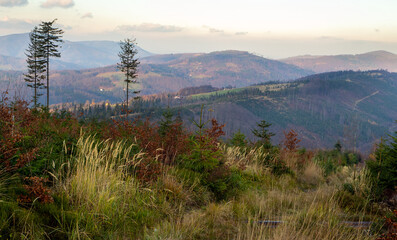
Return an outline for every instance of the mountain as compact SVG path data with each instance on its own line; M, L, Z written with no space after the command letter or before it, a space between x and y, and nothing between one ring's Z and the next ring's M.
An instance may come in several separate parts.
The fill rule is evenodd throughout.
M204 85L211 85L218 88L229 86L242 87L269 81L284 81L294 79L311 74L313 72L301 69L295 66L276 61L263 58L246 52L234 51L225 51L206 54L181 54L157 55L145 58L142 58L138 78L139 83L132 86L133 88L141 90L143 95L170 92L175 92L183 88ZM101 68L97 68L81 70L75 70L55 71L51 72L51 103L72 102L82 102L94 100L97 101L109 100L112 102L121 102L124 98L124 75L114 65Z
M383 51L375 51L362 54L352 55L319 56L312 56L308 55L288 58L280 60L280 61L297 66L304 69L310 70L317 73L334 71L347 70L372 70L381 69L386 70L392 72L397 72L397 55L389 52Z
M26 65L26 61L24 59L20 58L12 57L8 56L0 55L0 70L19 70L20 68L20 66Z
M241 87L268 81L285 81L294 79L311 74L312 72L291 65L257 56L243 51L219 51L206 54L178 54L158 55L149 57L142 59L142 65L140 75L143 84L147 82L153 83L162 89L162 92L173 92L185 87L205 85L209 84L215 87L224 87L229 85L237 87ZM148 86L149 89L154 86Z
M74 42L65 40L60 50L62 58L50 60L54 62L53 69L58 70L75 69L73 70L100 67L116 64L119 60L118 53L120 50L119 42L107 41L88 41ZM12 68L8 67L8 62L4 59L0 59L0 70L26 70L26 63L23 61L26 59L25 52L29 42L29 36L28 32L23 34L17 34L2 36L0 36L0 55L14 58L18 60L12 64ZM142 58L153 54L143 49L138 46L138 57Z
M284 130L293 129L297 132L302 140L301 146L313 148L331 148L339 139L345 147L351 149L358 148L364 152L369 152L375 141L397 129L397 106L396 102L397 96L397 73L391 73L384 71L369 71L365 72L345 71L339 71L308 76L289 83L272 83L260 85L193 95L164 101L164 105L171 104L188 124L199 117L202 103L210 112L205 111L206 116L214 117L221 123L226 124L225 129L228 138L239 129L250 138L255 138L250 131L263 119L273 124L270 131L277 133L273 140L274 145L282 142Z

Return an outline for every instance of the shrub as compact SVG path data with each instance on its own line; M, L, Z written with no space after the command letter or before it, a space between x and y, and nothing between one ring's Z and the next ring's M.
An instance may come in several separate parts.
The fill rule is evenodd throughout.
M204 130L201 128L197 135L191 137L191 149L189 153L183 155L180 162L180 166L199 173L201 177L201 183L209 188L214 194L217 200L228 198L226 197L230 195L230 192L234 192L238 189L242 187L242 179L238 173L231 170L225 163L222 152L219 148L219 137L224 135L223 129L224 125L219 125L215 119L211 119L211 128Z
M53 201L53 197L49 194L51 193L49 188L47 188L44 184L49 181L48 180L41 177L28 177L24 180L28 182L28 185L24 185L25 190L27 191L28 195L21 195L18 200L19 202L26 203L33 203L37 198L39 202L44 203L52 203Z

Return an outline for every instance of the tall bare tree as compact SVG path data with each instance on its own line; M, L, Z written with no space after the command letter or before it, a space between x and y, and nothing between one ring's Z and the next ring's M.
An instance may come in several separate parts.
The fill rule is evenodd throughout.
M137 78L138 67L140 63L136 56L138 52L136 46L136 40L128 38L120 42L120 47L121 49L118 55L120 59L120 63L117 64L118 69L120 69L124 74L126 78L124 81L126 82L126 116L128 120L129 106L128 108L129 100L129 83L138 83L136 78ZM141 92L135 89L132 94L138 94ZM140 97L136 96L133 98L136 99Z
M39 96L44 95L37 90L45 88L44 83L42 82L45 78L45 73L46 69L43 50L41 42L39 36L37 26L31 32L29 36L30 38L30 42L27 49L25 54L27 57L26 63L27 62L28 73L23 76L25 76L24 80L27 82L27 86L33 88L34 90L33 100L34 104L34 108L38 108L38 100Z
M62 46L59 44L63 42L62 38L63 30L53 26L57 18L52 21L46 22L42 22L39 26L38 32L41 43L43 49L43 53L46 67L46 78L47 86L46 84L47 94L47 104L46 102L47 110L49 107L49 79L50 57L55 57L59 58L61 55L58 49Z

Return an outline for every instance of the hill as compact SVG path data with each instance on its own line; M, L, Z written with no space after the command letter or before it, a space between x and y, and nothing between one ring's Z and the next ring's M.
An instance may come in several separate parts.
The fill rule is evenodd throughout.
M362 54L352 55L319 56L310 56L310 55L294 57L289 58L280 60L280 61L297 66L301 68L313 71L317 73L334 71L347 70L370 70L383 69L392 72L397 72L397 55L389 52L383 51L375 51Z
M302 139L301 145L310 148L331 148L338 140L342 141L345 148L352 149L358 148L367 153L375 141L396 129L397 109L396 101L397 97L397 74L384 71L371 71L365 72L341 71L308 76L289 83L274 83L193 95L172 101L176 109L189 124L193 118L198 118L201 104L205 105L206 109L212 109L206 115L214 117L220 122L226 124L225 130L228 138L239 129L250 138L254 139L251 131L259 121L264 119L273 124L271 130L277 134L272 141L278 145L284 136L280 133L287 129L293 129L297 131Z
M74 42L65 40L65 41L60 50L62 58L54 60L53 69L59 70L74 69L82 69L100 67L115 64L119 61L117 53L120 51L119 43L111 41L88 41ZM22 34L15 34L3 36L0 36L0 55L11 57L17 59L17 62L13 62L12 67L13 68L7 67L9 65L6 59L0 58L0 70L22 70L26 69L25 57L25 49L27 48L29 40L29 33L24 33ZM138 46L138 56L142 58L148 56L152 55L152 54Z
M228 86L243 87L263 82L272 81L283 81L290 80L309 75L312 72L301 69L297 67L276 61L263 58L246 52L232 51L225 51L206 54L188 54L162 55L144 58L142 60L139 71L139 83L131 87L142 90L142 94L154 94L168 92L175 92L187 87L206 85L211 85L219 88ZM81 70L54 71L51 76L52 88L50 93L51 103L74 102L84 102L88 100L119 102L124 99L123 84L123 75L114 65L107 67Z

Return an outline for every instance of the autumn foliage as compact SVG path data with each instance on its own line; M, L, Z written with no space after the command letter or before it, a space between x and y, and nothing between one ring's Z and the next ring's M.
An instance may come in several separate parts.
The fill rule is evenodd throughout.
M17 101L11 104L4 95L0 102L0 173L5 172L12 172L24 166L35 158L38 148L33 148L27 149L23 147L22 142L27 135L23 128L30 128L35 118L29 109L26 101Z
M25 180L27 183L24 187L27 192L27 195L21 195L18 199L19 202L24 203L31 203L35 201L37 199L39 202L44 203L52 203L53 199L51 195L50 196L51 192L49 188L45 186L45 183L49 181L48 180L41 177L34 176L36 177L26 177Z
M284 138L285 136L283 143L285 151L286 150L292 152L297 150L299 146L298 145L301 140L298 137L298 133L297 133L292 129L287 132L284 131Z
M388 231L380 236L377 240L397 240L397 222L391 218L387 218L386 216L386 226ZM397 219L397 210L394 210L393 213L393 218L396 219Z

